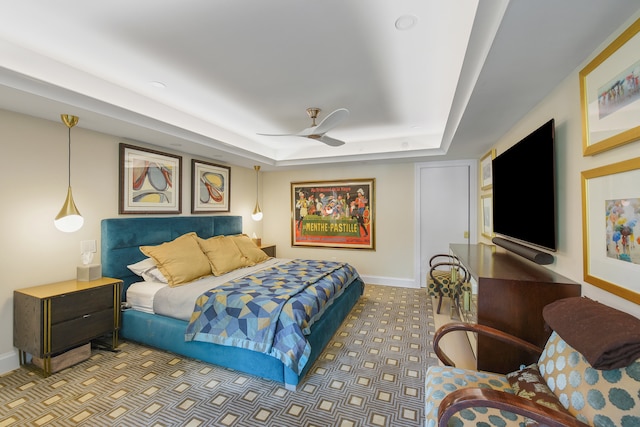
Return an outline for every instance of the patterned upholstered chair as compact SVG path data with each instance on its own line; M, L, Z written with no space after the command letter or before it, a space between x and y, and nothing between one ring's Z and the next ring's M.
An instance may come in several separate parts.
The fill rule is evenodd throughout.
M427 290L428 296L438 297L438 305L436 311L439 315L442 305L443 297L449 297L454 305L458 304L463 291L464 284L468 282L469 276L467 271L456 256L449 254L436 254L429 261L429 272L427 275Z
M425 382L425 427L443 426L574 426L623 427L640 426L640 319L588 299L579 297L560 300L544 308L545 320L553 330L543 349L490 327L452 322L439 329L434 340L436 353L446 366L433 366L428 369ZM540 354L538 362L506 375L454 368L452 361L439 348L438 343L444 334L461 330L478 332Z

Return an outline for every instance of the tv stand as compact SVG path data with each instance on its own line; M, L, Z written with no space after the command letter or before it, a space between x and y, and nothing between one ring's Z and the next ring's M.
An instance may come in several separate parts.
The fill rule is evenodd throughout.
M460 260L472 277L472 286L473 292L470 312L461 313L463 320L469 315L476 318L477 323L493 327L521 338L538 346L543 347L551 332L545 328L542 312L544 306L559 299L581 295L581 285L563 276L494 245L476 244L478 245L451 244L450 249ZM514 372L523 364L529 364L537 361L537 357L514 348L509 348L504 344L494 339L479 335L475 341L475 352L477 359L477 368L481 370L502 373Z

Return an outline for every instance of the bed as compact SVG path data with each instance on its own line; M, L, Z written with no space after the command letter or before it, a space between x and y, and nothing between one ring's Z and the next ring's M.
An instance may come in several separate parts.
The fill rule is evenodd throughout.
M295 390L331 338L363 293L364 285L356 271L354 276L346 280L339 293L321 310L322 314L305 330L308 352L300 366L287 363L280 358L248 347L235 347L214 339L209 342L185 339L186 330L193 327L191 321L129 308L122 310L120 338L235 370L283 383L287 389ZM103 275L120 279L124 282L123 301L127 302L127 291L133 286L132 291L143 279L131 271L128 266L145 260L146 255L141 252L140 247L156 246L192 232L202 239L210 239L216 236L230 236L242 234L242 216L182 216L181 217L125 218L104 219L101 224L101 258ZM269 259L271 265L297 260ZM192 328L190 338L196 336ZM252 275L262 274L252 270ZM189 287L191 283L180 289Z

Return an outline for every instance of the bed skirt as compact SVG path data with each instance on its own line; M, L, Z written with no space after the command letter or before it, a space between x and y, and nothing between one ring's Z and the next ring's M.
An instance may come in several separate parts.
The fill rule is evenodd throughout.
M268 355L250 350L196 341L184 341L184 335L188 322L167 317L133 310L123 310L120 335L123 339L172 352L177 354L283 383L287 389L294 391L363 293L365 285L358 276L326 310L320 319L311 326L311 334L307 337L311 346L311 353L308 362L300 374L296 374L279 360Z

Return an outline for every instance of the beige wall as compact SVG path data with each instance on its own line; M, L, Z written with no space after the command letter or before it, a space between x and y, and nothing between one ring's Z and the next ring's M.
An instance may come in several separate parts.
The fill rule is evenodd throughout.
M556 134L556 152L558 221L558 249L555 263L548 267L570 278L583 284L583 294L604 303L629 312L640 317L640 306L584 282L583 272L581 172L582 171L640 156L640 141L593 156L582 156L582 124L581 117L578 73L597 54L620 34L614 34L573 72L546 98L502 138L495 146L498 155L551 118L555 118ZM620 28L620 32L639 17L635 16L627 24ZM529 198L534 199L536 195L526 195L525 200ZM488 241L481 236L480 240Z

